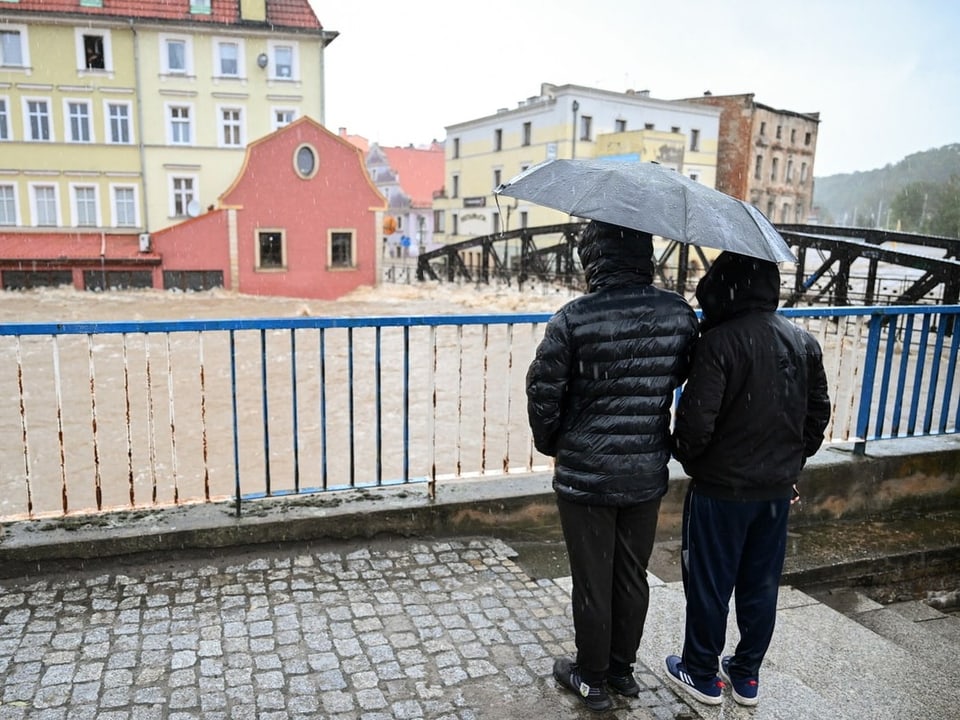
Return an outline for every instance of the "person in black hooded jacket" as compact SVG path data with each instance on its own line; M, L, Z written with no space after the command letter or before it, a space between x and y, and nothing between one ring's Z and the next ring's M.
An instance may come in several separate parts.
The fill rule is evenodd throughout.
M722 702L722 678L732 686L734 701L754 706L758 697L760 667L773 633L779 582L786 547L787 519L797 479L807 459L820 448L831 409L820 346L812 335L777 312L780 278L776 263L726 252L719 255L695 291L703 317L693 364L677 408L674 433L675 455L691 479L683 507L682 566L686 603L685 637L682 655L667 657L668 676L695 698L710 705ZM730 598L734 591L740 640L733 655L722 657Z
M553 676L594 710L604 710L612 706L606 687L629 697L640 693L632 672L645 620L649 597L646 570L655 537L660 501L667 489L672 395L685 379L697 333L696 313L679 294L653 287L653 246L650 234L592 220L584 230L578 248L588 293L567 303L550 319L526 378L529 423L537 450L556 459L553 482L574 584L571 595L577 657L556 659Z

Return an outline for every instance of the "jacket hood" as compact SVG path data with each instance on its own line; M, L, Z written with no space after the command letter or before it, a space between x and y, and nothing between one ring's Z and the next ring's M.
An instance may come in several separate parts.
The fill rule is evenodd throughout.
M637 230L594 220L589 223L583 231L578 250L587 286L587 292L594 292L603 288L629 284L652 284L654 272L652 235Z
M749 311L775 311L779 303L780 279L779 268L774 262L723 251L716 259L708 271L699 282L696 292L696 297L703 315L703 330Z

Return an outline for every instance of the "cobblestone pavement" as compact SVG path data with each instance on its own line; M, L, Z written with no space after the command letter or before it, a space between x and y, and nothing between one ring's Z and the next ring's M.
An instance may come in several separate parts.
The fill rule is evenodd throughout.
M496 539L479 538L451 541L398 540L345 545L298 545L224 550L222 556L180 557L143 564L102 565L88 570L0 581L0 720L189 720L276 720L318 718L339 720L526 718L595 717L570 694L559 690L550 673L554 656L573 653L568 587L564 580L531 580L515 562L513 548ZM615 698L614 718L691 718L690 710L644 666L636 669L643 691L638 699Z

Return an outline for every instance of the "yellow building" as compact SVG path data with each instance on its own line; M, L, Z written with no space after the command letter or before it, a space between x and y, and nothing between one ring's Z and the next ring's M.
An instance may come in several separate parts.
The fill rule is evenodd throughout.
M5 0L0 6L0 229L29 232L70 231L140 234L147 247L150 233L205 211L238 175L248 143L304 115L324 122L324 50L338 33L324 30L307 0L242 0L236 3L216 3L206 0L112 2L108 0Z
M449 243L505 230L570 222L569 215L527 202L494 196L494 189L528 167L551 158L619 157L639 161L656 160L715 188L720 110L690 103L654 99L645 91L620 93L579 86L543 83L539 94L521 102L513 109L502 108L496 114L447 127L444 194L434 202L436 238Z

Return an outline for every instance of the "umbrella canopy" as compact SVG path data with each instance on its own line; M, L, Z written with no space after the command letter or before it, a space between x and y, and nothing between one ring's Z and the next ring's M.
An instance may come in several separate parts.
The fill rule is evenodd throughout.
M765 216L752 205L695 181L676 171L655 163L568 159L554 159L535 165L495 189L496 194L528 201L565 212L576 217L598 220L650 233L681 242L728 251L777 262L797 262L790 247Z

